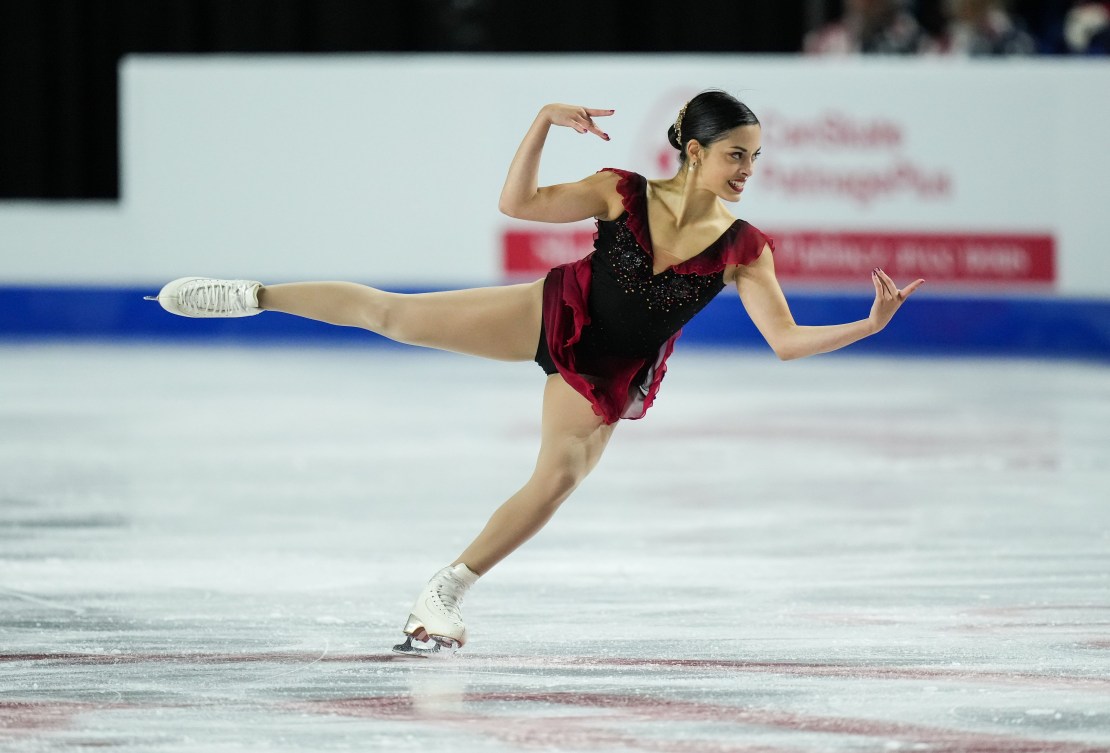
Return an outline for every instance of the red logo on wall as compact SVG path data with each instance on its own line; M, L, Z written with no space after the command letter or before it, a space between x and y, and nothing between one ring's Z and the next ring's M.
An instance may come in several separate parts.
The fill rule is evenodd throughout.
M537 229L533 230L509 230L504 233L502 263L504 274L510 278L536 278L544 276L550 268L575 261L587 255L593 248L594 230Z
M1056 280L1054 238L1049 235L963 233L857 233L783 232L776 235L777 249L775 256L776 274L784 281L821 284L870 282L870 270L878 266L899 282L906 283L919 277L927 279L930 284L1002 287L1050 286Z
M777 276L785 283L824 285L870 285L870 269L880 267L902 284L923 276L933 288L937 285L1004 287L1051 287L1056 278L1055 244L1052 235L976 233L871 233L786 231L772 234L776 241L775 263ZM502 266L505 276L511 279L533 279L544 276L551 267L581 259L592 250L593 230L540 229L514 230L504 232Z

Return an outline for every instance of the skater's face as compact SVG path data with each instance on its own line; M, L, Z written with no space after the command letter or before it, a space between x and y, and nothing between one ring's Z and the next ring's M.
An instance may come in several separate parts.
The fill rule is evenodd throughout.
M692 171L699 187L712 192L722 199L731 202L739 201L748 180L754 174L754 164L760 155L761 141L761 130L759 125L744 125L731 130L722 138L704 147L698 146L696 153L692 147L690 157L698 162L698 167Z

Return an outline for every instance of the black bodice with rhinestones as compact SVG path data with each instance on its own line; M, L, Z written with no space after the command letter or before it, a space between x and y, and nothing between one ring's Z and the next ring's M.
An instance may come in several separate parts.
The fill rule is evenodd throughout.
M591 259L592 280L589 298L590 323L583 332L582 344L587 350L627 357L653 357L665 342L713 299L724 288L723 269L710 274L680 274L669 268L657 275L653 275L653 260L640 245L628 226L626 213L614 221L599 221L595 249Z
M653 277L653 249L648 221L647 182L643 175L606 167L619 177L616 187L626 211L614 221L598 221L594 251L580 260L551 268L543 285L543 329L536 359L548 375L558 373L570 387L589 400L596 414L609 424L621 419L640 419L654 401L681 328L723 288L726 267L752 264L766 247L773 249L773 240L748 223L738 219L723 234L699 254Z

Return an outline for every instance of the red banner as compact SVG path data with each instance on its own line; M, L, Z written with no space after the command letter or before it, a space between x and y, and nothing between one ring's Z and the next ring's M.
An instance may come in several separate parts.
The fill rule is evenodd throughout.
M922 276L933 286L943 284L1000 287L1051 287L1056 279L1055 243L1052 235L976 233L851 233L790 231L771 234L776 238L775 266L780 281L804 284L870 284L870 269L880 267L901 284ZM551 267L581 258L591 251L594 232L586 230L545 229L509 230L503 235L503 271L508 278L541 278Z
M951 283L996 286L1050 285L1055 282L1055 244L1051 235L982 234L962 233L956 234L783 232L775 235L777 246L775 257L776 272L781 279L796 282L828 283L869 281L870 270L878 266L900 283L921 277L932 283Z
M594 234L592 230L543 229L509 230L504 232L502 264L505 275L512 278L536 278L544 276L550 268L580 259L592 251Z

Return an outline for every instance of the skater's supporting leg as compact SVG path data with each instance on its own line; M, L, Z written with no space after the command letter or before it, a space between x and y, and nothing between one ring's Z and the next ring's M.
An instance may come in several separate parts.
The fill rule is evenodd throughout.
M436 574L416 599L403 630L408 637L405 642L394 647L395 652L407 655L420 655L434 652L441 646L456 648L466 643L466 628L459 610L462 598L474 581L540 530L559 506L597 463L616 425L606 425L593 411L589 402L575 391L558 375L548 377L544 396L540 453L535 470L527 484L496 511L480 534L451 566ZM414 641L428 641L425 647L414 645Z
M484 529L454 563L465 563L475 573L484 574L541 529L562 503L596 465L616 425L606 424L594 412L589 402L572 388L558 374L548 377L544 395L540 452L534 473L525 485L494 513Z
M365 328L400 342L502 360L530 360L534 357L539 337L542 300L542 280L533 283L485 288L417 294L398 294L347 282L322 282L294 283L265 286L258 293L259 307L343 326Z

